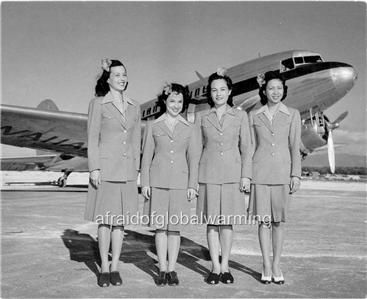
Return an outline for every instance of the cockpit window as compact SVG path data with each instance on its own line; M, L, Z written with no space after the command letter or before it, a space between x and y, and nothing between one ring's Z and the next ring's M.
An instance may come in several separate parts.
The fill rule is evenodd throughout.
M283 72L293 69L294 67L293 59L291 58L281 61L281 67L280 71Z
M307 63L313 63L322 62L322 60L320 56L308 56L304 57L304 62Z
M294 60L295 64L303 64L304 63L303 58L304 57L295 57Z

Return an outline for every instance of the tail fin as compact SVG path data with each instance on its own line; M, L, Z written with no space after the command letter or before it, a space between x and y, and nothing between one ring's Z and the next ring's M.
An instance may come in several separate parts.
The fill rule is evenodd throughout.
M37 107L37 109L41 110L52 111L59 111L59 110L55 103L50 99L44 99Z

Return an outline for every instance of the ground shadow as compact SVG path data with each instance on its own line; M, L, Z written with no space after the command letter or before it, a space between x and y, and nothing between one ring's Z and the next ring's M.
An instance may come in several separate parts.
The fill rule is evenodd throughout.
M152 277L155 282L159 273L158 262L156 258L156 253L154 237L154 231L149 231L149 235L130 230L125 230L124 240L120 260L125 263L131 263L138 268ZM87 267L98 277L101 263L99 253L97 240L88 234L84 234L72 229L66 229L61 237L65 246L69 249L71 261L84 262ZM210 261L210 256L207 248L183 236L181 238L181 245L179 255L177 262L189 269L198 273L205 279L211 270L200 264L200 260ZM234 261L230 261L230 267L237 270L252 276L259 281L260 274L245 266Z

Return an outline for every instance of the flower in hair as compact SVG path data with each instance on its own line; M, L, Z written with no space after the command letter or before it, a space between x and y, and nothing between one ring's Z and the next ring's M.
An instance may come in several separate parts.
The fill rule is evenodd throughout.
M163 89L163 93L168 96L172 91L172 87L171 84L170 84L166 82L166 83Z
M216 75L223 76L224 76L227 70L227 69L223 67L219 67L221 68L218 68L216 72L218 74Z
M260 88L261 87L265 84L265 74L263 73L259 74L257 76L257 82Z
M106 58L104 59L102 59L102 61L101 65L103 70L107 72L111 71L110 70L110 66L112 62L110 59Z

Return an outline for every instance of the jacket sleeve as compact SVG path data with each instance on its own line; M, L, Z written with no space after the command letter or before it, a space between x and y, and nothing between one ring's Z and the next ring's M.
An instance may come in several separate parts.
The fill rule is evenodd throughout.
M190 137L189 145L187 153L188 164L189 168L189 175L188 188L190 188L197 189L198 181L198 171L199 163L201 155L201 149L199 142L198 137L201 132L197 132L200 128L199 126L199 129L196 125L192 125L192 133Z
M88 165L89 171L98 170L100 169L99 158L99 144L101 124L101 106L97 98L91 100L88 111Z
M251 179L252 177L252 149L251 138L249 122L247 113L244 110L242 113L241 127L240 130L240 143L241 159L242 163L241 168L241 177L243 178L245 177Z
M298 110L294 110L293 117L291 123L289 135L289 145L291 157L291 176L295 176L301 178L301 157L300 153L301 133L301 119L300 114Z
M141 185L142 187L146 186L150 186L150 178L149 176L150 168L152 161L154 155L155 145L152 133L152 122L147 122L144 132L143 145L143 151L141 167Z
M140 171L141 148L141 120L140 105L138 105L137 108L137 120L134 129L132 141L133 141L133 146L135 162L136 163L135 166L137 171Z

